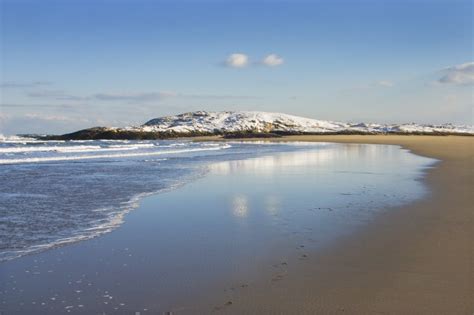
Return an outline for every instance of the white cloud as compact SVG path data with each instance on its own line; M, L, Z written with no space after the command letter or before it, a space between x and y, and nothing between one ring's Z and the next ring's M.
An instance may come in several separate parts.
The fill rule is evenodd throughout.
M52 115L33 113L26 113L24 116L25 118L32 119L48 121L53 121L74 122L80 121L84 122L89 122L89 120L84 118L73 117L61 115Z
M262 64L266 65L271 67L278 66L284 63L284 59L281 57L275 54L270 54L266 56L265 56L263 60L262 59Z
M234 53L230 54L224 62L224 65L234 68L243 68L249 66L249 65L254 66L262 65L270 67L275 67L284 64L284 59L280 56L274 53L266 55L261 61L250 63L249 56L243 53Z
M230 55L229 55L226 60L225 63L227 66L235 68L242 68L247 66L249 62L249 59L247 55L242 53L234 53Z
M65 92L61 90L42 90L38 91L32 92L27 93L27 96L34 98L46 98L50 99L74 101L87 100L87 97L72 95L68 94Z
M380 80L382 81L378 81L377 84L379 86L385 87L389 88L394 86L394 83L390 81L386 80Z
M123 101L142 102L159 100L166 97L176 96L176 94L171 92L153 92L149 93L100 93L93 95L94 99L105 101Z
M119 101L142 102L161 100L161 99L171 97L175 97L179 94L171 91L149 92L141 93L99 93L91 95L84 96L80 96L66 93L65 91L59 90L53 91L45 90L41 91L27 93L27 96L34 98L42 98L59 100L68 101L85 101L89 100L110 101Z
M55 90L46 90L42 91L26 93L26 95L31 98L39 98L66 101L90 101L113 102L128 102L143 103L172 98L189 99L258 99L259 97L248 95L213 94L194 94L180 93L172 91L167 91L131 93L113 93L105 92L82 96L74 95L61 90L53 91ZM41 105L7 104L3 106L12 107L39 106ZM59 105L48 104L49 107Z
M469 85L474 84L474 62L468 62L466 63L449 67L442 70L444 74L438 81L441 83L446 84L465 85Z
M1 83L0 84L0 88L32 88L40 86L51 85L51 82L45 81L40 81L24 82L10 81L6 81Z

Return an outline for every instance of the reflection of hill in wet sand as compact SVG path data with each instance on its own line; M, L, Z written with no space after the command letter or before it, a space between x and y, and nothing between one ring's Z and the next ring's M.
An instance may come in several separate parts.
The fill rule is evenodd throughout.
M275 169L296 167L301 166L315 167L322 166L331 161L338 161L342 167L350 168L356 166L350 161L359 156L364 158L357 160L358 164L362 163L369 165L372 163L379 163L380 152L395 152L392 160L390 154L384 156L386 165L386 169L397 167L396 160L400 158L397 151L398 147L386 146L358 145L351 145L349 144L334 150L334 144L328 143L320 143L317 150L310 150L302 152L293 152L281 154L271 155L241 160L226 161L212 164L208 168L215 174L225 175L240 172L247 172L255 174L262 173L272 173ZM344 168L338 171L344 171Z

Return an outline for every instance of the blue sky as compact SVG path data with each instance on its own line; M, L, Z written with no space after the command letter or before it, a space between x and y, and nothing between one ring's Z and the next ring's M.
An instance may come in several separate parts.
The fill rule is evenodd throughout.
M45 132L64 132L97 125L117 125L138 124L157 116L196 110L252 110L275 111L321 119L344 121L455 123L472 124L474 68L473 59L473 1L336 1L105 1L69 0L15 1L1 0L1 78L0 133Z

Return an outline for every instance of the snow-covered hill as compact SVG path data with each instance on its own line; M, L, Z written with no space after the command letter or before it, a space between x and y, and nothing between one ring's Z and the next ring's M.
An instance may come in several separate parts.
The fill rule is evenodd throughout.
M346 123L311 119L279 113L275 113L252 111L230 111L216 112L196 111L173 116L169 116L152 119L139 127L130 127L134 130L140 130L146 132L173 132L181 134L184 133L216 133L254 132L265 133L277 132L290 133L323 133L346 132L371 133L465 133L474 134L474 130L473 126L458 126L450 124L437 125L403 124L378 124L356 123Z
M109 139L147 140L213 135L224 135L229 138L250 137L264 137L294 134L378 134L385 133L408 134L431 134L446 135L453 134L474 135L474 127L448 124L438 125L402 124L347 123L311 119L279 113L274 113L251 111L233 111L215 112L198 111L172 116L161 117L153 119L140 126L133 126L121 128L111 127L97 127L86 129L63 135L36 136L37 139L48 140L86 140Z

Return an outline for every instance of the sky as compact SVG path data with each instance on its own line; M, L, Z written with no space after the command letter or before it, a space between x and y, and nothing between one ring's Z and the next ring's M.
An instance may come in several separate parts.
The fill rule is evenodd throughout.
M94 126L120 126L141 124L152 118L198 110L252 110L278 112L332 121L395 123L407 122L473 124L473 86L474 82L473 43L473 2L452 0L278 1L222 1L66 0L0 0L0 134L35 133L63 133Z

